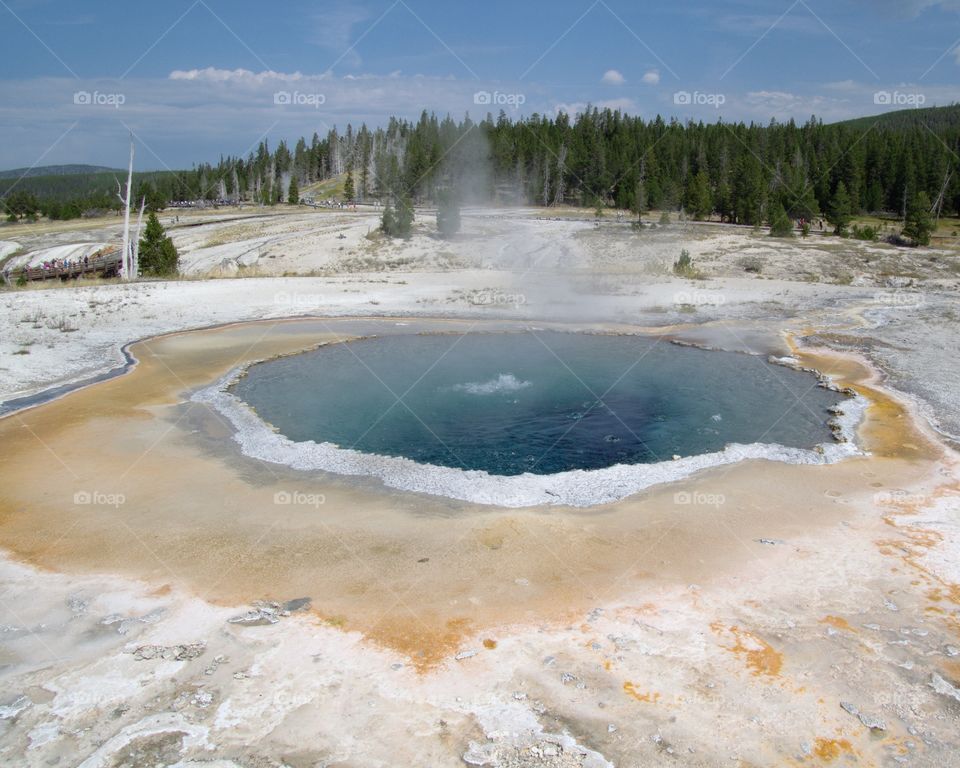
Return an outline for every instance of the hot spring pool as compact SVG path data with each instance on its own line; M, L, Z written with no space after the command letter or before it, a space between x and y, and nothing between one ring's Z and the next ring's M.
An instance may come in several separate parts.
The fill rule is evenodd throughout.
M306 353L254 365L241 376L237 374L204 395L233 420L246 454L299 468L378 476L391 486L510 506L557 501L576 504L582 490L594 502L622 497L654 483L688 475L700 468L751 458L775 458L796 463L820 463L856 449L833 443L830 418L855 410L848 397L820 386L817 377L744 354L707 351L645 337L536 332L388 336L331 345Z

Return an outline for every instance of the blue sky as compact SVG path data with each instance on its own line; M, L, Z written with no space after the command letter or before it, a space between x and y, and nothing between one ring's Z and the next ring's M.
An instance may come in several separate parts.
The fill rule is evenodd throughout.
M256 2L252 0L177 0L148 4L102 0L0 0L0 44L5 55L0 77L0 168L73 162L124 165L124 136L132 130L138 142L138 168L182 168L226 154L246 154L263 136L275 141L353 123L382 124L389 115L415 117L424 109L480 117L503 106L512 116L580 110L589 102L645 116L758 121L819 116L828 121L921 104L947 104L960 101L960 0L758 0L643 3L624 0L494 0L482 3L455 3L432 0L366 0L362 2Z

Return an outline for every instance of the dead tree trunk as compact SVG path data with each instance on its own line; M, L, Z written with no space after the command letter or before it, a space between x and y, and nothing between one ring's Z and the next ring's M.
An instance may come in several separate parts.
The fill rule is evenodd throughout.
M124 207L124 222L120 271L120 279L130 279L131 275L130 222L130 216L134 154L134 143L131 137L128 173L125 195L118 180L118 196Z

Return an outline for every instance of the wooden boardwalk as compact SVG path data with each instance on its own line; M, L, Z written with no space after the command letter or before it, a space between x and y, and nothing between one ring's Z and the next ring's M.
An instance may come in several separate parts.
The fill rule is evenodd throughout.
M35 267L23 269L3 270L3 278L8 283L19 281L22 275L27 281L37 281L57 279L64 281L89 275L109 278L119 275L121 263L121 256L119 251L115 250L90 258L85 262L79 261L69 266L47 268L43 267Z

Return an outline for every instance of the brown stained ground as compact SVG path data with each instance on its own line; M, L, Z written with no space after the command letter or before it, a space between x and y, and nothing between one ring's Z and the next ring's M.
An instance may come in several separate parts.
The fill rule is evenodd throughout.
M713 622L710 627L721 639L732 640L732 645L726 646L729 651L742 659L752 675L768 679L774 679L779 677L783 666L784 659L783 654L775 649L766 641L754 633L737 626L726 626L720 622Z
M637 701L644 703L655 704L659 702L661 695L659 692L651 691L646 691L639 689L635 683L628 681L623 684L623 689L626 694Z
M960 585L947 580L930 569L924 562L924 557L943 542L943 533L910 523L910 518L916 516L925 508L945 498L960 498L960 486L951 483L938 486L928 494L904 495L893 494L880 500L887 513L883 517L883 522L897 533L895 537L877 539L876 544L881 554L902 561L916 576L914 582L928 602L925 612L932 617L939 619L956 635L960 638L960 622L954 612L943 610L942 603L960 607Z
M845 618L831 615L827 615L820 620L820 622L841 630L853 633L858 632Z
M882 457L924 461L938 458L943 455L942 449L921 432L902 403L878 386L876 373L864 362L850 355L844 355L824 349L807 349L799 347L791 336L787 340L793 355L799 360L801 367L814 369L827 376L841 389L851 388L870 402L866 423L861 426L860 437L864 446L871 454Z
M849 740L844 738L817 738L814 744L813 754L817 759L825 763L832 763L841 758L847 756L855 756L857 754Z
M290 321L241 325L162 337L133 347L140 364L128 375L73 393L63 399L1 420L0 541L16 556L40 568L82 572L110 572L187 590L214 603L237 605L260 599L284 600L309 596L320 619L405 654L421 672L508 625L560 624L599 605L667 585L699 583L741 567L745 542L810 534L819 527L832 531L845 513L826 494L862 491L865 473L874 472L890 487L908 486L930 455L920 434L909 433L919 449L894 450L886 431L911 428L903 411L870 386L863 390L883 404L871 411L864 431L877 456L826 467L790 466L764 461L762 474L750 462L702 473L684 484L689 490L724 494L728 502L721 511L674 504L675 486L655 488L619 503L592 510L546 509L502 510L383 490L377 484L291 471L238 457L227 424L201 406L185 403L186 394L245 362L291 353L340 338L333 322ZM745 629L725 629L729 647L759 676L778 676L783 660L779 653ZM272 499L281 490L324 495L321 507L278 507ZM853 385L870 374L864 367L832 356L827 363ZM123 495L120 505L76 505L76 492ZM639 599L638 616L657 612L654 604ZM776 548L757 548L754 558L778 557ZM804 353L811 367L827 359Z

